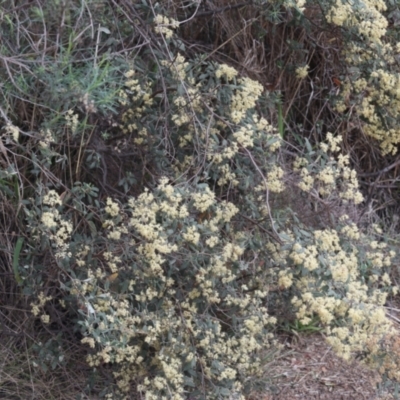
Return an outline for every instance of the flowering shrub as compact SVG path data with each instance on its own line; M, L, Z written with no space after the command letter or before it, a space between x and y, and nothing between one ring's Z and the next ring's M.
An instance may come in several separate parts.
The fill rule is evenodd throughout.
M54 189L44 194L40 203L41 209L27 207L32 237L53 249L54 260L65 272L63 286L68 293L68 303L79 304L82 341L95 350L86 359L92 367L110 363L116 366L114 374L120 394L129 392L132 381L149 399L173 394L172 398L186 398L187 394L212 393L216 396L240 395L246 388L248 377L261 375L260 350L269 348L276 318L269 316L265 303L267 292L258 276L265 275L265 264L256 262L258 255L248 247L253 235L244 229L249 223L238 216L239 208L247 209L239 193L257 183L254 213L269 215L265 195L283 190L283 170L271 162L280 143L280 138L266 119L254 114L254 107L262 89L258 83L247 78L239 78L236 85L227 80L235 80L236 71L225 65L209 64L209 72L221 77L220 83L208 88L209 99L201 93L202 87L194 84L195 78L185 79L190 65L179 54L172 63L163 62L163 76L173 84L181 85L183 93L172 93L169 102L176 105L176 112L169 116L170 138L176 149L175 160L166 152L164 158L170 161L170 168L164 170L177 181L173 184L164 176L152 191L146 189L136 198L130 198L124 205L108 197L96 218L89 212L83 187L77 186L72 197L62 200ZM149 154L160 139L156 132L154 110L160 105L151 93L155 90L151 79L142 79L131 70L124 74L128 82L120 100L130 106L121 117L121 129L127 133L140 131L131 139ZM82 215L89 229L86 233L77 228L65 214L71 206ZM50 298L40 294L38 302L32 303L32 311L48 324L49 316L39 312ZM220 120L209 120L215 96L225 99L217 104ZM197 170L194 183L190 184L179 176L189 178L188 167ZM248 160L254 175L251 181L243 182ZM211 189L208 181L213 182L217 191ZM140 125L134 122L141 115ZM237 206L227 199L236 199Z
M345 39L343 53L349 73L345 74L336 107L338 112L347 112L351 117L360 118L362 122L362 130L368 135L379 141L381 149L384 154L397 152L397 145L400 141L400 132L398 128L398 123L399 71L396 59L399 51L397 25L389 26L389 18L396 18L396 8L392 6L390 2L380 1L365 1L352 4L340 1L326 4L325 13L327 22L340 28Z
M86 260L93 259L93 254L80 255L89 278L72 281L71 292L85 299L87 303L83 316L82 329L86 336L83 340L98 351L88 356L88 363L94 366L111 361L121 367L115 374L121 392L129 392L132 379L139 383L138 390L146 392L147 399L174 392L173 398L186 398L188 390L194 394L214 391L216 395L241 392L243 377L261 372L260 363L256 351L264 347L271 338L270 328L275 322L263 304L266 292L258 289L249 296L246 275L262 269L256 266L242 266L240 261L245 250L245 237L226 227L239 211L232 203L217 200L207 186L189 189L168 184L167 179L162 179L154 193L146 191L123 207L109 199L104 215L103 233L106 244L101 257L103 269L93 263L90 269Z
M40 217L30 219L31 234L52 248L55 262L65 271L63 286L69 301L79 305L79 322L84 342L92 348L86 360L93 368L112 363L119 394L123 396L130 391L132 382L149 399L164 396L177 399L208 394L217 397L244 395L248 378L263 373L259 352L274 344L273 328L277 320L268 307L268 298L275 296L275 287L292 294L291 301L299 321L306 325L315 315L326 329L329 343L345 358L364 350L366 343L377 342L393 329L382 308L392 283L384 267L389 266L394 255L384 243L370 242L343 211L337 228L316 229L299 223L288 225L271 209L270 202L295 185L317 204L342 204L341 211L362 201L355 173L350 169L348 157L339 153L340 138L329 134L319 150L295 159L292 171L276 157L282 140L265 118L254 113L254 106L262 91L259 83L239 77L231 67L210 63L207 67L210 81L197 82L191 63L178 55L172 63L163 62L162 74L170 85L180 85L182 91L172 91L167 100L176 107L166 121L175 152L174 157L166 151L162 156L165 176L160 178L152 190L146 189L139 195L124 202L108 197L94 219L82 208L81 215L85 218L90 229L84 234L65 213L72 205L52 190L42 196ZM164 140L157 132L154 110L160 106L151 80L130 69L126 74L126 88L121 97L128 107L121 119L121 129L133 133L132 140L148 154ZM41 295L31 310L38 316L48 298ZM290 204L282 204L280 211L286 213ZM49 323L48 315L41 315L42 322Z
M369 361L384 360L381 369L396 379L397 358L388 356L388 347L398 348L394 329L383 308L388 296L396 293L390 274L397 253L379 233L362 229L358 217L363 198L349 155L342 152L342 135L327 132L319 143L299 138L300 147L287 147L281 118L276 123L269 112L277 103L260 82L240 73L237 68L202 55L188 56L178 34L182 22L166 14L160 5L143 4L141 17L131 21L149 48L128 59L110 86L98 81L92 97L82 94L79 107L68 102L66 110L54 110L30 140L32 152L29 174L44 177L33 184L23 203L28 252L23 253L24 268L20 272L27 293L33 297L30 305L33 316L47 327L55 323L56 307L64 309L87 352L86 362L94 371L107 366L116 385L104 387L103 396L127 399L132 391L147 399L243 398L257 379L263 376L262 354L279 347L275 333L277 325L285 322L284 308L301 324L317 323L334 349L346 359L361 354ZM378 117L376 104L386 107L395 96L396 78L380 66L366 78L344 80L335 108L344 112L350 101L355 103L351 110L364 118L365 131L380 140L384 152L394 151L398 133L385 128L393 121L390 110ZM368 2L353 6L339 2L325 7L326 22L363 36L370 56L356 61L354 49L345 61L363 75L376 60L373 50L385 34L384 4ZM119 109L105 132L96 129L100 88L112 94L102 106ZM17 123L6 126L7 145L23 153ZM294 79L302 85L311 79L312 67L303 61L292 70ZM305 2L284 2L300 18ZM97 182L87 170L102 171ZM109 171L116 158L122 167ZM369 88L376 83L385 93ZM109 68L101 64L100 70L107 74Z

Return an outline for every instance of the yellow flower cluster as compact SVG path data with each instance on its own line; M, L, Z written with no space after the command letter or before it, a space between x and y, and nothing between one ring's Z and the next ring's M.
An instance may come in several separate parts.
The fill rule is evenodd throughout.
M188 227L185 233L183 233L183 238L188 242L190 242L195 245L198 244L200 238L200 234L198 233L196 228L192 226L193 227Z
M119 214L120 210L120 209L117 203L112 200L111 198L107 198L105 210L111 217L115 217Z
M373 78L373 84L365 88L361 87L355 91L359 93L368 88L368 96L364 96L359 108L359 113L365 119L367 123L364 128L365 132L372 137L376 138L380 143L382 151L384 154L397 152L397 145L400 141L400 131L395 125L389 128L384 124L379 116L379 108L384 108L386 113L391 116L395 117L400 106L400 79L397 75L384 70L380 68L371 73L371 78Z
M38 316L43 308L47 302L52 300L52 296L47 296L42 292L40 292L38 296L38 303L31 303L31 311L34 316ZM45 314L42 314L41 317L42 322L48 324L50 320L49 316Z
M43 211L41 218L44 230L47 232L49 240L53 243L56 248L56 257L60 259L72 256L68 251L70 243L70 237L73 230L72 223L64 219L55 206L62 204L61 198L59 196L55 191L50 191L43 197L43 204L48 206L48 211Z
M215 193L211 191L209 187L207 186L206 186L203 192L193 194L193 204L196 209L201 212L204 212L215 203Z
M347 202L351 201L355 204L359 204L363 201L363 197L360 191L356 171L349 168L349 155L337 154L336 160L332 157L329 158L328 162L324 163L322 167L315 163L311 165L305 158L297 157L293 164L293 171L299 173L301 180L296 184L300 189L306 192L311 192L315 188L321 196L326 196L328 200L339 197ZM341 136L335 137L329 132L326 137L326 142L320 143L319 146L326 158L328 152L335 153L339 153L340 149L339 145L342 140Z
M342 136L340 136L334 137L332 133L328 132L326 136L326 138L329 144L329 150L333 152L339 152L340 150L339 144L342 142Z
M266 134L266 142L268 145L270 151L273 152L277 151L280 147L282 143L282 139L280 135L274 127L263 117L258 117L255 113L253 116L253 121L258 131L263 134Z
M54 140L52 132L48 129L46 129L40 131L40 135L42 139L42 140L39 141L39 146L43 148L48 148L50 143Z
M141 379L137 389L147 398L159 399L162 393L173 393L175 399L184 399L184 384L183 361L200 367L206 378L223 383L234 381L232 389L240 399L242 387L236 379L244 372L255 374L260 373L260 360L254 353L261 349L261 340L269 342L273 336L264 333L266 326L276 323L276 319L269 316L267 310L262 304L266 292L257 290L250 295L248 286L242 284L237 293L220 289L221 284L234 288L237 274L232 266L236 263L241 263L245 248L236 241L244 239L242 235L224 235L221 228L240 211L232 203L217 200L207 185L200 186L193 191L172 184L163 176L153 194L147 190L137 197L130 199L126 207L119 206L115 199L107 199L104 212L107 217L105 225L105 236L111 225L114 230L124 225L129 232L121 234L120 241L132 244L133 258L125 263L116 252L121 247L108 241L109 250L102 253L103 258L107 263L116 262L127 272L138 262L138 267L132 270L127 296L116 295L108 290L95 290L97 273L88 272L88 277L75 293L90 295L84 306L89 320L91 316L102 315L102 319L95 327L88 322L85 337L82 341L95 351L87 357L87 362L94 367L104 363L114 363L119 366L114 375L121 395L131 391L131 383L150 364L156 368L156 373L151 377ZM224 328L225 323L217 318L209 319L209 324L203 324L202 305L205 301L207 307L218 306L225 311L230 307L239 307L242 319L241 328L235 335L228 335ZM193 253L193 260L199 256L198 251L192 250L192 245L205 246L204 259L199 263L192 263L193 283L189 279L187 289L178 286L171 272ZM142 357L142 349L149 346L154 350L149 360ZM289 287L290 272L285 277L281 276L281 286ZM131 294L138 304L142 304L140 313L132 307ZM177 307L176 298L186 289L186 293ZM221 364L217 373L212 366L216 359ZM174 223L180 226L179 231L170 230ZM115 339L112 332L118 332L119 340ZM84 247L80 253L82 258L86 255ZM162 308L157 308L157 303L162 303Z
M185 79L186 75L186 69L188 68L189 64L182 55L178 53L174 59L173 61L165 61L167 60L162 61L162 65L166 66L171 72L173 76L177 79L182 81Z
M5 127L6 133L12 136L13 140L16 142L18 142L20 131L19 133L19 128L10 123L8 123Z
M380 43L382 36L385 35L388 23L382 12L386 10L386 6L384 0L364 0L360 6L356 8L349 3L346 3L341 0L337 0L335 4L326 15L327 21L338 26L352 26L357 28L360 33L370 40Z
M284 173L283 169L277 166L273 166L271 170L267 173L267 181L266 185L268 189L269 190L274 193L279 193L285 190L285 187L282 179L284 175Z
M355 223L351 223L347 225L346 225L342 228L341 232L345 235L350 239L352 240L356 240L360 239L360 233L358 228Z
M296 0L294 1L296 6L300 12L304 12L305 8L306 0Z
M170 39L173 35L173 30L177 29L179 26L179 22L171 18L167 18L166 16L160 15L158 13L154 19L155 27L155 31L156 33L164 35L166 39Z
M350 4L345 3L341 0L336 0L335 4L327 14L326 17L328 22L334 24L338 26L342 26L347 23L354 21L353 16L353 10Z
M296 172L300 171L302 168L308 166L309 163L307 159L302 157L296 157L293 163L293 171Z
M388 20L386 13L387 3L383 0L364 0L359 3L351 3L341 0L337 0L327 15L328 22L356 30L362 38L358 41L349 41L345 48L345 61L351 69L359 72L341 82L339 99L336 104L336 111L343 112L349 109L349 99L352 99L351 114L360 121L364 133L379 141L381 149L383 154L396 154L400 140L400 130L398 126L398 112L400 105L400 83L396 61L399 47L396 42L391 42L391 35L387 32Z
M236 69L227 65L228 64L220 64L217 69L215 75L219 80L222 76L223 77L228 81L231 81L236 77L238 73Z
M279 273L278 284L280 289L285 289L290 288L293 284L293 274L287 270L280 270Z
M247 111L255 107L256 102L261 95L263 91L263 86L258 82L251 79L247 77L238 79L238 83L240 86L236 91L232 98L231 105L231 119L235 124L239 124L241 120L245 117Z
M239 130L235 133L234 132L233 136L240 145L244 147L251 148L253 145L253 140L254 132L253 128L250 124L246 124L248 125L241 126Z
M50 190L43 198L43 204L53 207L57 205L61 205L62 203L60 196L58 195L56 191L52 190Z
M31 308L31 310L33 315L36 317L40 314L40 309L44 307L47 302L53 299L51 296L44 296L46 295L42 292L40 292L38 298L38 302L36 303L31 303L32 310Z
M298 265L302 264L307 270L312 271L319 267L319 263L317 257L318 253L316 245L310 245L304 248L298 243L293 246L293 250L290 256L294 264Z
M309 65L307 65L303 67L298 67L295 72L298 79L305 79L308 75Z
M224 164L224 165L218 167L218 169L220 173L220 177L218 180L217 185L222 186L229 183L233 186L237 186L239 184L239 180L237 178L236 174L232 172L228 164Z
M74 134L76 133L79 122L79 118L78 114L74 113L72 109L70 110L68 110L65 116L66 124L71 130L72 134Z
M129 69L124 75L126 79L125 84L126 89L120 91L119 96L119 101L123 106L130 105L126 111L122 115L119 126L124 134L131 133L139 129L139 137L134 139L138 144L142 144L145 140L147 136L147 130L144 128L139 128L137 123L138 119L142 117L144 112L150 108L154 102L152 84L141 76L133 69Z
M314 180L313 176L311 175L310 174L306 168L302 168L300 172L300 175L302 179L301 182L298 183L298 187L302 190L306 192L308 192L313 188Z
M346 359L350 359L353 352L364 351L368 345L370 350L379 353L379 346L371 347L372 342L377 344L384 336L392 331L392 324L386 316L383 307L387 297L387 290L372 287L373 282L378 281L379 276L371 275L364 284L361 278L361 269L359 263L359 252L356 248L343 247L341 242L342 234L346 235L348 239L361 241L371 249L365 253L366 259L370 261L375 268L380 266L375 264L379 259L382 266L382 259L388 264L396 254L388 251L386 243L373 241L362 235L348 216L344 216L339 219L344 225L339 231L328 229L314 231L312 242L307 245L302 245L298 242L293 245L290 257L295 265L301 265L309 271L316 274L306 274L294 283L301 295L292 298L292 303L297 309L297 317L303 325L310 323L316 314L322 324L327 327L328 342L338 354ZM382 274L379 281L383 288L390 288L391 281L388 274ZM332 322L338 318L348 320L348 325L341 327L332 327ZM287 273L282 271L279 275L281 287L285 287ZM327 282L320 278L324 276L329 276L330 292L325 292L323 287Z

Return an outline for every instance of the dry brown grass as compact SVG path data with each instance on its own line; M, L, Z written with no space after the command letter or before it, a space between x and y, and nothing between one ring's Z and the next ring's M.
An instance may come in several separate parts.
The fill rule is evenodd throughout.
M387 399L395 397L383 397L391 393L377 393L377 385L380 381L379 374L363 366L356 361L349 363L338 357L326 343L320 334L293 336L282 336L281 339L285 347L280 358L273 361L269 367L268 372L274 383L270 392L263 397L256 395L249 400L263 399L261 400L320 399L332 400L347 399L358 400Z

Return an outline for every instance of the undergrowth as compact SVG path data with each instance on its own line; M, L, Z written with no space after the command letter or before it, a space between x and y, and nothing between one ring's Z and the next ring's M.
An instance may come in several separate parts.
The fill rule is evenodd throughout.
M217 2L177 1L106 2L68 0L32 5L1 1L1 105L0 178L2 217L1 255L1 335L7 338L13 356L0 367L10 378L1 383L0 391L10 398L35 387L36 398L47 397L42 377L53 376L55 383L72 373L78 361L86 373L71 389L80 398L94 394L104 398L191 399L218 398L243 399L249 393L266 391L272 382L263 366L282 350L277 338L281 329L319 330L340 357L362 359L391 381L399 380L398 330L384 307L398 294L397 243L395 213L398 124L397 5L376 2L360 3L284 1Z

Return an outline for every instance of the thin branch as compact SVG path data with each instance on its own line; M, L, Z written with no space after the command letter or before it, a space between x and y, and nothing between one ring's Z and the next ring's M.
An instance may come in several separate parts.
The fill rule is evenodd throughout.
M271 222L272 229L275 235L276 235L276 238L281 244L282 242L279 235L274 226L274 222L272 216L270 207L269 202L269 195L268 184L267 180L265 176L255 161L251 153L247 148L243 147L243 148L247 153L250 159L257 171L259 173L263 180L265 185L265 199L269 217Z
M250 0L246 2L233 5L229 5L224 7L217 8L217 9L199 12L193 16L192 15L191 19L196 18L208 16L226 12L235 9L243 7L250 5L254 5L253 0ZM188 21L183 21L179 23L183 23Z

